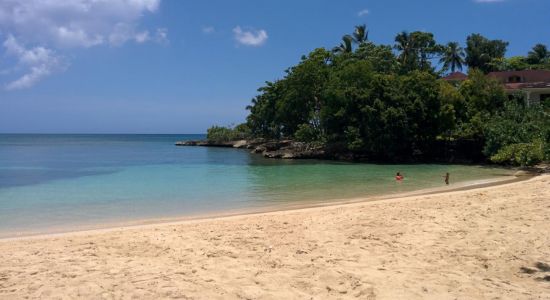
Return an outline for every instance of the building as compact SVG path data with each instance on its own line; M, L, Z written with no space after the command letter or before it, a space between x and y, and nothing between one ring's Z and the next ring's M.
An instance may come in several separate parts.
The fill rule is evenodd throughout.
M445 77L444 76L443 80L450 81L463 81L467 79L468 77L467 75L461 72L454 72L452 73L451 73Z
M488 76L494 78L504 84L506 91L511 94L519 91L524 93L527 104L538 104L550 98L550 71L546 70L526 70L522 71L516 71L494 72L488 74Z
M503 84L508 94L522 93L524 95L527 105L538 104L546 100L550 99L550 70L525 70L521 71L492 72L486 75L497 80ZM462 81L468 78L466 74L459 72L454 72L443 78L445 81Z

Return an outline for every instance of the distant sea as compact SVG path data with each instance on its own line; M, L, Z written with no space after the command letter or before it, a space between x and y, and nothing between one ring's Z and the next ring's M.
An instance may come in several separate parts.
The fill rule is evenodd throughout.
M200 139L205 135L108 135L0 134L0 237L31 233L43 233L65 230L89 228L107 224L223 213L230 211L251 211L297 203L314 204L349 198L397 193L442 186L444 172L450 172L452 183L493 178L510 175L510 171L504 169L475 166L428 164L406 165L381 165L309 160L274 160L236 149L192 147L176 147L173 143L179 140ZM404 182L398 183L393 179L397 170L406 176Z

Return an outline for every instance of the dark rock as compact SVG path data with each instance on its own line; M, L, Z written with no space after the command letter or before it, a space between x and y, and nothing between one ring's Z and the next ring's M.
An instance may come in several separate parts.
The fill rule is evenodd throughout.
M230 147L242 149L247 149L251 150L251 153L260 154L268 158L291 159L320 159L331 158L324 146L292 141L293 140L267 140L259 138L260 139L246 140L242 140L227 142L196 141L179 141L174 144L177 146L192 146L215 147Z
M265 152L266 150L265 146L261 145L256 147L250 152L256 154Z
M178 141L174 144L177 146L197 146L198 141Z
M232 142L220 142L200 141L194 141L190 140L192 141L178 141L174 144L177 146L193 146L214 147L233 147L235 143L236 142L230 141Z

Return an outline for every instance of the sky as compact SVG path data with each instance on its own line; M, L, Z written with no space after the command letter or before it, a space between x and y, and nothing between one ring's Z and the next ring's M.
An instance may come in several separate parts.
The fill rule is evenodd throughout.
M370 31L369 39L377 43L392 44L397 32L419 30L432 32L440 44L458 40L463 46L469 33L480 33L492 39L502 39L510 42L507 56L524 55L537 43L550 44L550 0L280 0L274 1L230 0L0 0L0 133L204 133L210 125L229 125L243 122L247 114L246 107L265 81L272 81L282 77L285 69L299 62L301 56L318 47L331 48L339 44L342 35L352 32L355 25L366 24Z

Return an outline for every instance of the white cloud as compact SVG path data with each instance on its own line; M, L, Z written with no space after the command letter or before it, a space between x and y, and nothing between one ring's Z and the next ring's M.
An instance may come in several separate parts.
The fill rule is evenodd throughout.
M59 71L65 68L65 65L59 55L58 55L52 50L42 47L36 47L29 49L27 49L20 44L13 35L9 35L3 45L5 48L7 54L16 57L19 65L27 68L27 72L19 78L7 84L6 89L11 90L27 88L33 85L44 77L49 75L54 72Z
M164 44L169 42L168 37L168 30L165 28L158 28L157 27L155 36L153 40L159 43Z
M492 3L503 2L506 0L473 0L474 2L479 3Z
M15 67L25 73L18 79L5 86L10 89L28 87L50 74L65 69L53 67L56 65L64 65L62 56L55 53L66 51L75 48L88 48L102 45L119 46L127 42L132 41L140 44L151 41L163 43L167 42L167 31L163 28L156 29L153 33L146 29L139 29L139 21L147 14L156 13L162 0L25 0L0 0L0 34L0 39L5 39L4 46L7 54L16 58ZM40 53L48 58L49 64L43 60L34 64L30 64L23 61L22 55L30 55ZM22 51L14 51L16 47Z
M367 9L364 9L360 11L359 10L358 15L359 17L364 16L369 14L371 12Z
M248 46L259 46L263 45L267 41L268 37L266 30L243 30L239 25L233 29L234 37L238 43Z
M202 32L205 34L210 34L215 32L215 27L211 26L206 26L202 27Z
M138 43L142 43L146 42L150 40L149 31L146 30L146 31L141 32L136 34L135 37L135 41Z

